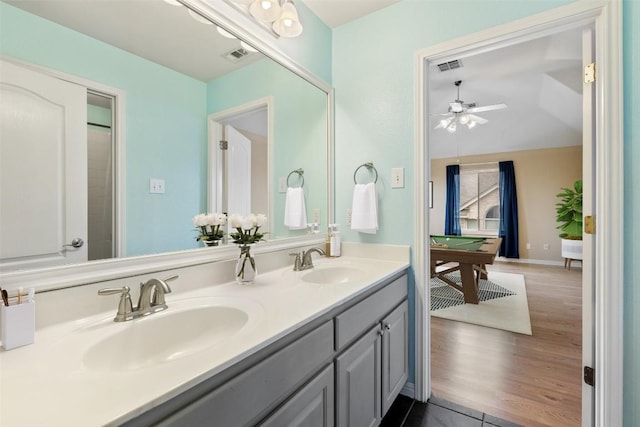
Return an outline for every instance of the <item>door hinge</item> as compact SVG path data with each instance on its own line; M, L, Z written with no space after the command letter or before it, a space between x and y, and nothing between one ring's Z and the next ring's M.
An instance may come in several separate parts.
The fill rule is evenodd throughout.
M588 366L584 366L584 382L588 385L593 386L595 385L594 370L594 369Z
M584 232L587 234L595 234L595 223L594 216L585 216L584 219Z
M595 82L596 78L596 72L595 63L589 63L591 64L586 65L584 69L584 83L591 83Z
M228 148L228 141L224 140L220 140L219 142L219 146L220 150L227 150Z

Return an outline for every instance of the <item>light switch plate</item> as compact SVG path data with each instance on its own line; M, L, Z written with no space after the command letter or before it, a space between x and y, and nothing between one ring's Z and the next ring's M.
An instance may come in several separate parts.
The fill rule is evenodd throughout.
M391 184L391 188L404 188L404 168L392 168L391 171L392 177Z
M161 194L165 193L165 182L163 179L151 178L150 177L150 181L149 192L152 194Z
M279 180L279 184L278 191L281 193L286 193L287 191L287 182L285 177L280 177Z

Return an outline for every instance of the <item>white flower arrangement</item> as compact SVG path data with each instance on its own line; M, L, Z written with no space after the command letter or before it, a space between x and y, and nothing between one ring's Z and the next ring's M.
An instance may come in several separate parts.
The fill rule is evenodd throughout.
M267 222L267 217L263 214L251 214L244 216L237 214L233 214L229 216L229 225L238 231L229 234L234 243L242 245L252 244L264 240L264 234L259 231L260 228L266 226Z
M227 224L227 216L223 213L211 213L205 214L204 213L193 216L193 224L200 233L196 239L197 241L214 242L220 240L224 237L224 231L221 227Z

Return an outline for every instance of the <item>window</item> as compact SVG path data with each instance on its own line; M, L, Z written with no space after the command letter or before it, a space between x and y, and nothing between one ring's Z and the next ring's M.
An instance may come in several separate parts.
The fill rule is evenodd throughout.
M498 234L500 219L500 199L499 172L497 163L485 165L481 167L462 165L460 169L460 225L463 233L475 233Z

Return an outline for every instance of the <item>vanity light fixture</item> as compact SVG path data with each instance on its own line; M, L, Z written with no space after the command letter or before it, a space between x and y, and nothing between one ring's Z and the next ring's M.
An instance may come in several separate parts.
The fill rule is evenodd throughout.
M252 16L261 23L271 27L276 34L283 37L297 37L302 33L303 29L298 14L297 10L292 0L254 0L249 7L249 11Z

